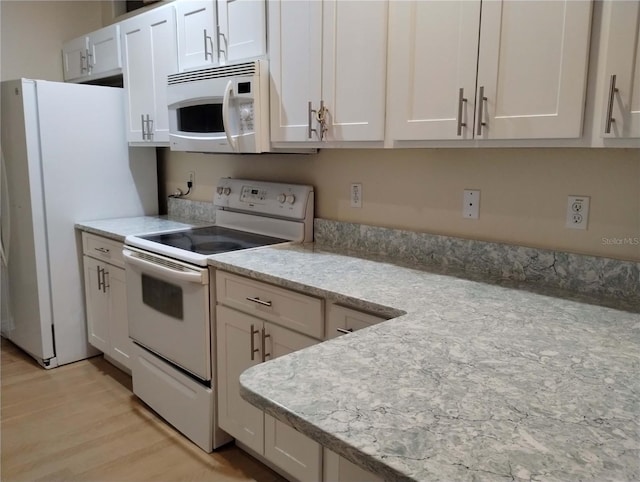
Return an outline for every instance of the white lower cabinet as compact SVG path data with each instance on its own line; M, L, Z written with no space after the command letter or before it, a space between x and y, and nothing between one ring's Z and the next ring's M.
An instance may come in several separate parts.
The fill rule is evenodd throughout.
M324 448L324 455L323 482L382 482L383 479L364 469L356 465L332 451Z
M271 360L318 343L323 339L332 338L382 322L386 318L336 304L325 300L222 271L216 271L216 323L218 419L220 427L245 446L280 469L292 479L306 481L377 481L381 479L328 450L313 440L248 403L240 395L240 375L247 369L264 361Z
M215 274L218 293L216 313L218 394L219 426L246 446L272 463L294 479L314 481L322 479L322 447L316 442L287 425L262 412L241 398L239 391L239 379L241 372L254 365L307 347L322 341L292 330L280 324L299 326L295 321L280 315L296 310L300 303L307 305L307 301L317 301L312 306L322 315L322 300L279 288L219 271ZM260 311L248 314L220 303L233 303L234 291L229 289L241 285L244 300L250 300L245 311L249 311L254 304ZM311 318L316 318L322 323L322 317L312 313ZM234 308L245 309L241 303ZM262 311L264 318L259 316Z
M125 273L121 258L122 244L114 241L90 234L83 233L83 242L86 314L87 318L88 340L90 344L103 352L107 357L116 362L123 368L130 370L132 366L130 362L133 344L128 335L128 326Z
M326 324L327 329L326 334L327 339L333 338L371 326L384 321L388 318L382 318L382 317L366 313L342 306L330 303L327 303Z

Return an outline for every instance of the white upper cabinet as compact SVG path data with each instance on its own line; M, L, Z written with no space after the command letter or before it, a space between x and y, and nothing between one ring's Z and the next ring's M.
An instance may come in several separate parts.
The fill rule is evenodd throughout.
M384 1L339 2L334 0L312 1L274 1L268 3L270 69L272 78L271 91L271 142L301 142L382 141L384 137L387 23L388 3Z
M391 140L506 139L576 138L581 136L587 73L591 18L591 3L586 1L459 1L444 2L418 0L403 2L391 2L390 11L389 73L388 104L391 108L387 128Z
M179 63L180 71L223 64L244 59L266 56L266 0L183 0L176 1Z
M606 85L607 91L602 93L605 100L604 111L602 122L601 135L608 138L640 138L640 1L609 1L605 3L608 10L606 56L605 65Z
M119 74L122 68L119 32L119 24L114 24L65 43L62 52L64 81L70 81L81 82Z
M473 125L478 44L478 23L480 16L480 1L403 1L391 2L389 16L389 108L390 134L394 140L441 139L473 139Z
M218 36L218 43L220 51L220 63L258 57L266 55L266 5L265 0L217 0L218 22L219 27Z
M219 61L219 54L217 40L215 2L208 0L179 0L176 5L178 56L179 70L183 71L209 65L216 65Z
M167 76L178 71L175 10L172 3L143 13L121 23L121 37L123 52L123 75L124 85L127 92L127 119L128 141L134 145L145 145L168 146L168 134L169 128L166 92Z

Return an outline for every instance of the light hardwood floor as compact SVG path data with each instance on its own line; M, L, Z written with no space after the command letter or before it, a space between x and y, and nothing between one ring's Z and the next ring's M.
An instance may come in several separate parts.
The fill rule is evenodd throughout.
M231 444L208 455L169 426L131 393L131 378L99 357L45 371L10 341L1 339L1 355L0 480L5 482L22 481L213 481L230 482L254 480L267 482L284 481L280 476Z

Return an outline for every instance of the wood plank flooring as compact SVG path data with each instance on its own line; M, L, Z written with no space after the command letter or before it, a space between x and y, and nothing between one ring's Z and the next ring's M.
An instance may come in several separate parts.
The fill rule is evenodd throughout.
M284 482L283 478L232 444L208 455L171 427L132 394L130 377L99 357L45 371L27 355L9 341L2 339L0 360L1 402L0 425L0 480L5 482L22 481L103 481L108 482L131 481L204 481L237 482L254 480L262 482Z

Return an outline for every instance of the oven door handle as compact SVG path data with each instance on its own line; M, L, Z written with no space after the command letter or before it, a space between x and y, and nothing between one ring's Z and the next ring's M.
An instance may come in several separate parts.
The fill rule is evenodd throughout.
M135 266L143 268L147 270L174 280L184 281L203 284L207 284L208 280L208 272L205 270L200 272L192 270L188 271L182 271L168 267L135 257L130 250L123 250L123 255L125 259L125 263Z

